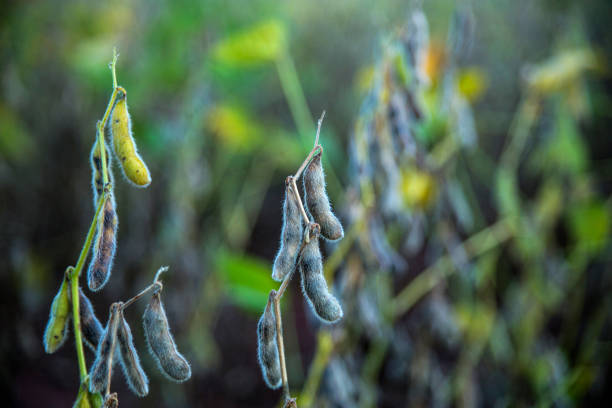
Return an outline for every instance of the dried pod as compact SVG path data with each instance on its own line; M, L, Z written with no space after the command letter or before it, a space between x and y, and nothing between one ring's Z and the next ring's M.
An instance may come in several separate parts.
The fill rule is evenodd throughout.
M116 238L118 223L118 218L116 213L114 196L111 192L106 200L97 220L97 232L93 247L93 255L89 265L87 277L90 290L97 291L101 289L107 282L110 276L114 256L116 248Z
M130 389L137 395L142 397L148 394L148 379L141 366L138 355L133 343L133 339L129 325L125 319L122 311L120 311L120 320L117 335L117 339L119 347L121 365Z
M146 187L151 183L151 179L149 171L145 163L139 154L134 140L132 135L131 120L128 112L127 101L127 95L125 89L118 87L118 99L112 112L111 121L111 129L115 154L118 159L126 179L138 187Z
M73 403L73 408L98 408L102 406L103 401L102 396L98 393L91 393L88 388L85 384L81 384L77 397L74 404Z
M161 372L166 375L169 379L179 382L187 381L191 376L191 369L189 364L185 358L179 353L170 331L166 314L158 291L152 297L150 302L146 308L143 317L143 322L144 330L150 352L157 362Z
M93 199L94 207L96 207L99 196L102 194L104 187L102 167L101 151L97 138L92 148L90 156L90 163L92 170L92 179ZM107 145L105 155L108 178L111 185L114 181L111 166L111 160L110 162L111 154Z
M104 332L104 330L99 320L95 315L93 307L89 299L85 295L81 288L79 288L79 310L81 330L84 342L92 351L96 352L98 344Z
M319 237L320 229L317 224L311 224L309 231L309 239L305 240L305 244L302 250L299 262L299 266L301 275L302 289L312 308L316 315L321 319L328 322L334 322L342 318L343 314L342 309L338 301L333 295L329 293L328 287L323 274L322 258L319 247Z
M258 343L258 359L265 382L270 388L275 389L281 386L281 371L276 336L276 321L274 311L274 299L276 295L276 291L272 290L269 295L268 301L265 309L258 323L257 329Z
M62 280L62 284L51 305L49 318L43 338L44 349L48 353L53 353L66 341L71 309L70 306L70 285L65 274Z
M295 266L303 234L303 225L296 194L292 186L291 177L287 177L286 184L285 199L283 209L283 222L281 236L281 245L275 259L273 267L272 278L278 281L282 281L286 275L290 273Z
M111 371L111 367L110 362L113 356L116 343L117 331L121 317L120 311L121 303L113 303L110 308L110 312L108 321L106 327L98 345L96 354L96 358L90 369L90 392L101 392L106 390Z
M320 225L321 232L321 236L329 240L340 240L344 235L343 227L332 211L326 191L325 184L325 179L321 161L321 151L314 156L304 172L303 178L304 180L305 202L308 210L315 222Z

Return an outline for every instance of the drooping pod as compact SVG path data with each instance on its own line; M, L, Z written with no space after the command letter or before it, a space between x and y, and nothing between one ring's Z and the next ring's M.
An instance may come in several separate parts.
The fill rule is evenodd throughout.
M98 344L95 360L90 369L90 384L89 388L91 392L102 392L106 390L110 375L111 367L111 360L116 344L117 332L121 316L120 311L121 303L113 303L110 308L109 318L103 334Z
M163 305L161 301L160 292L155 292L152 297L144 312L143 319L144 332L149 348L151 354L157 362L161 372L168 378L177 382L183 382L187 380L191 377L191 368L188 362L178 351L175 343L170 331L166 314Z
M124 176L134 185L138 187L146 187L151 183L151 179L149 171L145 163L139 154L132 133L130 116L128 112L126 91L122 87L118 87L117 101L112 112L111 119L111 130L114 150L122 169Z
M343 227L332 211L325 187L325 178L321 161L322 151L319 151L312 159L304 172L303 179L305 195L305 201L307 209L312 216L315 222L319 224L321 229L320 235L329 240L340 240L344 235Z
M98 139L97 138L93 145L90 155L90 163L92 171L92 181L93 199L94 207L97 207L98 198L102 193L104 188L102 164L101 154L101 150L99 147ZM110 149L106 146L105 158L109 183L114 184L114 179L111 166L111 158Z
M319 241L320 227L316 224L311 224L309 231L309 239L305 240L305 244L302 250L299 262L299 266L301 277L302 289L310 305L317 316L321 319L327 322L334 322L343 317L343 311L338 301L329 291L323 272L322 258L319 247Z
M71 313L70 302L70 285L67 279L67 275L73 267L69 267L64 275L60 288L52 302L48 321L43 338L44 349L48 353L54 353L66 340Z
M81 331L84 342L92 351L96 352L100 340L104 332L104 329L96 316L92 305L90 301L83 292L81 288L79 288L79 310Z
M115 207L114 194L110 192L98 217L97 224L97 233L93 245L93 253L88 270L87 276L89 289L96 292L101 289L107 282L111 274L111 270L116 248L116 239L118 223L118 219Z
M119 348L121 366L126 379L131 390L138 396L143 397L147 395L149 390L148 385L148 379L143 369L142 369L138 355L133 343L133 337L129 325L125 319L122 311L120 311L120 320L117 335L117 340Z
M272 278L278 281L282 281L286 275L290 273L295 266L303 234L303 225L296 194L292 187L291 176L286 179L285 201L283 207L283 220L281 236L281 244L275 259L273 266Z
M281 371L276 336L276 321L274 311L274 299L276 295L276 291L272 290L269 295L268 301L265 309L258 323L257 329L258 345L258 360L262 371L263 377L268 387L275 389L281 386L282 381L281 376Z

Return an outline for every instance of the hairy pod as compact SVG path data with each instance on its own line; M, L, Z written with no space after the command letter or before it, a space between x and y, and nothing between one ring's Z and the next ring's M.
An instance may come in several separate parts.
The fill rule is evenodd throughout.
M102 193L104 188L101 153L101 151L97 138L93 145L90 157L90 163L92 171L92 181L93 199L94 207L96 207L99 197ZM105 158L109 182L112 184L114 181L111 165L111 155L107 144Z
M343 315L342 309L338 301L333 295L329 293L328 287L324 277L323 271L322 258L319 247L319 228L317 224L311 224L309 232L309 239L305 240L305 244L302 250L299 265L301 276L302 289L310 305L317 316L321 319L327 322L334 322L339 320Z
M305 201L307 209L312 216L315 222L320 225L320 234L325 238L332 241L341 239L344 235L343 227L332 211L325 187L325 179L321 161L322 152L321 151L314 156L304 172L303 179L305 195Z
M117 101L112 112L111 119L111 130L114 150L122 169L123 173L127 180L137 187L146 187L151 183L151 179L149 171L145 163L139 154L134 140L132 135L131 120L128 110L127 103L127 95L125 89L119 87L118 92Z
M296 194L292 186L291 177L288 177L286 181L285 201L283 207L283 220L281 236L281 244L273 265L272 278L278 281L282 281L286 275L290 273L295 266L303 234L303 225Z
M160 370L167 378L177 382L183 382L187 380L191 377L191 369L189 364L185 358L178 352L176 345L170 331L166 314L163 305L161 301L160 292L156 292L152 297L144 312L143 319L144 332L149 348L151 354L157 362Z
M96 316L92 305L90 301L83 292L81 288L79 288L79 310L81 330L84 342L92 351L96 352L100 340L104 332L104 330L100 322Z
M265 309L258 323L257 329L258 345L258 360L262 371L263 377L268 387L275 389L281 386L281 371L276 336L276 321L274 311L274 299L276 295L276 291L272 290L269 295L268 301Z
M117 333L117 339L119 348L121 365L128 384L131 390L140 397L146 396L149 390L148 385L148 379L143 369L142 369L138 355L133 343L133 338L130 328L121 310L119 326Z
M97 220L97 232L93 246L93 255L87 272L88 284L90 290L95 291L102 289L109 279L116 248L116 239L118 224L118 219L115 207L115 202L113 193L111 192L106 200Z
M48 353L54 353L58 348L62 346L66 339L71 314L70 301L70 285L65 274L64 274L60 288L52 302L48 321L43 338L44 349Z
M109 318L103 334L98 344L95 360L90 369L90 383L89 388L90 392L102 392L106 390L111 371L111 360L116 344L117 331L121 317L120 308L122 303L113 303L110 308Z

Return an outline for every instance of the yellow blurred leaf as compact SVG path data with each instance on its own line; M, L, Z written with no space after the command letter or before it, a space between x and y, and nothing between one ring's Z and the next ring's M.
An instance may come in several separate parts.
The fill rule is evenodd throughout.
M544 62L528 69L526 81L528 85L532 90L543 93L547 93L560 90L573 83L586 71L603 69L602 63L597 56L591 49L582 49L566 50Z
M227 105L220 105L211 109L207 116L207 129L211 132L218 138L219 142L231 148L247 148L251 147L258 142L261 132L258 124L244 111L238 107Z
M282 51L285 45L286 37L286 30L284 24L277 20L269 20L257 24L244 31L235 34L223 40L215 46L213 53L216 59L220 62L232 65L245 66L263 63L275 60Z
M410 207L421 209L426 208L433 203L436 195L435 179L428 173L417 169L410 169L403 172L401 183L401 188L402 196L406 204Z
M458 75L457 86L459 91L468 101L473 102L479 99L479 98L488 87L488 76L484 71L477 67L471 67L460 71Z

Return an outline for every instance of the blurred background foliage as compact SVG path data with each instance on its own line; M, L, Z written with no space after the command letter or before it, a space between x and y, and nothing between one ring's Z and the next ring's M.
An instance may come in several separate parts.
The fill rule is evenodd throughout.
M295 283L283 304L289 378L300 407L491 406L593 406L609 397L612 353L611 288L612 144L610 140L612 30L608 29L612 6L607 1L460 2L433 0L424 3L394 0L362 1L102 1L5 2L0 13L0 262L3 323L1 381L8 406L69 407L78 390L78 370L72 340L55 355L45 355L41 343L49 306L65 267L75 261L92 215L88 154L112 86L107 66L114 46L119 49L118 81L128 90L135 137L154 179L147 190L132 189L116 177L120 231L114 271L107 289L91 297L102 320L111 301L129 298L149 282L158 266L167 264L165 299L178 345L192 363L194 378L181 385L162 380L144 349L139 306L127 313L151 384L150 396L139 401L120 380L113 382L123 406L270 407L281 395L264 387L256 360L256 323L272 287L271 263L278 246L284 178L295 171L310 148L314 134L313 118L328 110L322 132L329 193L348 234L340 243L326 246L325 274L344 304L345 318L339 325L323 326L313 319Z

